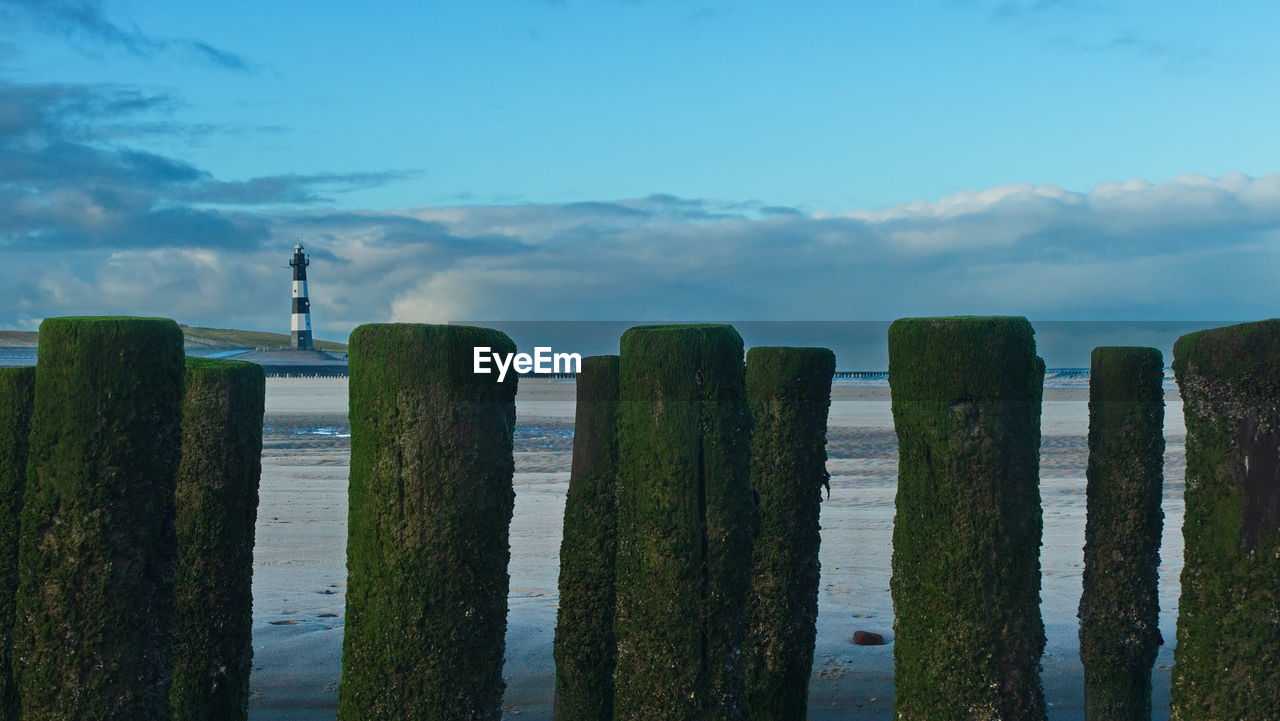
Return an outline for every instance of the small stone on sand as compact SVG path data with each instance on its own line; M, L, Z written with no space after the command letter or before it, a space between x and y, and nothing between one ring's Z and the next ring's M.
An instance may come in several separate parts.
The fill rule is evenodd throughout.
M885 638L880 634L860 630L853 633L852 641L855 645L864 646L877 646L885 644Z

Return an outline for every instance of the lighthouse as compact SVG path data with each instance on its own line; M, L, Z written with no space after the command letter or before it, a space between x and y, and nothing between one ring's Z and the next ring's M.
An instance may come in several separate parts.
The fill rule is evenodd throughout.
M294 250L294 254L289 264L293 269L291 330L291 347L295 350L313 350L313 344L306 270L309 262L300 239Z

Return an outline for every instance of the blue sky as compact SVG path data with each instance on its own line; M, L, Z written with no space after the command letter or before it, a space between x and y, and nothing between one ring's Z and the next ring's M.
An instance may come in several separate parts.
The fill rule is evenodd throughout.
M1280 6L1273 2L853 2L739 2L723 5L670 1L505 0L481 2L363 3L359 12L340 2L113 3L97 6L112 23L155 38L194 38L243 59L247 73L184 60L181 52L147 52L141 57L83 33L68 43L34 29L9 35L21 53L9 65L25 79L133 84L180 95L170 119L225 130L173 152L223 178L241 178L282 173L409 171L413 178L339 199L342 205L404 206L456 202L558 202L667 193L687 197L758 199L837 210L863 208L1017 182L1052 183L1080 191L1108 180L1165 179L1183 173L1268 172L1280 166L1273 119L1280 114L1273 29L1280 26Z
M0 325L28 326L45 315L76 311L148 312L171 307L191 322L272 327L271 254L301 231L310 238L331 295L315 294L321 335L341 335L362 320L545 317L803 317L821 300L828 318L886 318L916 312L1014 312L1057 318L1223 318L1260 316L1280 300L1272 290L1247 296L1239 287L1280 267L1280 147L1273 128L1280 109L1276 2L1088 2L1068 0L942 0L931 2L679 2L675 0L522 0L441 3L234 2L203 3L0 0L0 153L11 169L0 175L0 248L9 256L10 290L0 292ZM175 274L199 288L198 302L174 306ZM1150 294L1106 292L1106 278Z

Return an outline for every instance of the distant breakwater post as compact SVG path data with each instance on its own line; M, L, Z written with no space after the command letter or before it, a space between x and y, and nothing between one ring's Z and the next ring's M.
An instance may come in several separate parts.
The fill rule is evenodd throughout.
M249 683L252 659L252 584L254 540L260 481L265 380L262 366L240 361L187 358L182 427L182 450L176 485L176 523L179 558L176 587L177 613L171 697L174 721L246 721L248 713Z
M180 446L180 417L183 388L183 336L177 324L167 319L97 317L45 319L40 328L36 391L30 440L29 478L21 515L20 570L13 652L24 721L91 719L98 721L143 721L168 719L175 607L175 570L174 493Z
M351 455L348 528L346 621L338 716L341 721L397 721L401 719L499 721L504 685L502 674L508 593L509 527L513 510L513 438L517 379L474 374L471 348L481 346L514 353L514 343L500 331L459 325L373 324L357 327L350 336L350 399Z
M617 523L615 497L618 469L618 428L619 356L608 355L584 358L577 382L572 465L565 508L558 584L560 596L554 642L555 676L555 718L559 721L606 721L613 718L613 679L616 651L614 624L616 596L614 589Z
M746 386L754 423L751 447L751 483L759 499L760 527L753 549L752 589L748 601L749 626L743 652L751 721L790 721L806 718L809 681L815 644L820 574L819 553L819 514L823 489L830 479L826 467L826 431L835 363L834 352L824 348L755 347L746 355Z
M1162 501L1164 438L1163 359L1158 349L1135 347L1100 347L1093 350L1091 361L1089 411L1089 455L1087 471L1087 515L1084 552L1083 591L1079 606L1081 658L1085 676L1085 717L1090 721L1149 721L1152 713L1151 672L1162 639L1159 629L1158 569L1163 520Z
M12 629L15 616L14 604L19 575L18 568L19 523L23 494L26 484L29 435L34 402L35 367L30 367L0 368L0 719L18 719L20 714L17 689L12 671Z
M1187 431L1186 509L1183 530L1185 546L1172 684L1172 720L1177 721L1215 721L1221 719L1280 719L1280 320L1266 320L1182 335L1174 346L1174 369L1183 400Z
M620 379L617 591L615 701L614 721L741 721L748 718L741 652L746 626L746 600L750 584L750 556L756 513L749 481L750 410L746 400L742 337L730 326L722 325L636 326L621 337Z
M888 329L890 402L899 443L899 470L893 542L891 590L895 615L895 652L896 718L902 721L954 721L958 719L1045 720L1045 705L1038 668L1046 640L1039 605L1042 518L1038 482L1041 403L1044 365L1036 352L1031 324L1021 317L901 318Z

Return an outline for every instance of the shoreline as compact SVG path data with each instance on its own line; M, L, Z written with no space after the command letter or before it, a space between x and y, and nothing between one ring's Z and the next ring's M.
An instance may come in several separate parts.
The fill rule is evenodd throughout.
M333 718L336 708L344 608L346 487L349 438L343 436L346 412L346 379L272 379L268 381L266 434L254 582L254 667L249 717L255 721L307 721ZM842 719L864 721L892 719L892 606L888 588L897 454L886 387L835 385L828 434L831 497L823 502L822 575L809 718L815 721ZM554 669L551 657L557 599L557 559L572 440L574 382L522 380L517 401L515 511L512 527L504 718L550 719ZM1087 457L1087 389L1047 389L1043 410L1041 489L1045 523L1042 552L1042 611L1048 639L1042 673L1051 720L1082 719L1083 683L1076 636L1084 524L1084 470ZM1160 573L1162 646L1153 675L1153 720L1168 719L1168 690L1182 549L1182 416L1177 397L1166 408L1165 530ZM885 634L889 645L859 648L849 641L855 629Z

